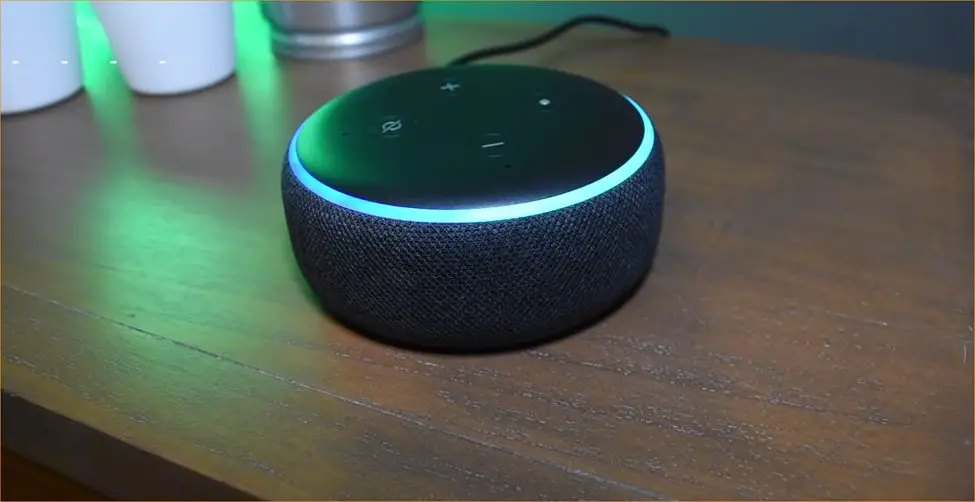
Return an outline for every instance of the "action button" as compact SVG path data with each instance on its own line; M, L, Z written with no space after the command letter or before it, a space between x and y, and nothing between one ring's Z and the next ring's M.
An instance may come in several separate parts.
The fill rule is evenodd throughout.
M554 96L546 93L539 93L535 95L535 100L533 106L537 109L543 112L551 112L556 110L558 104Z

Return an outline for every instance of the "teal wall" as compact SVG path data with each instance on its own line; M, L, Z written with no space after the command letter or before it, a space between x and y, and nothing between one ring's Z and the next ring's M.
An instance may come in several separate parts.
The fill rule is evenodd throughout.
M484 19L554 24L576 15L592 13L618 16L634 21L666 25L678 37L702 38L895 61L971 73L973 68L973 2L785 2L781 3L735 2L536 2L515 0L499 2L428 1L424 3L424 14L432 18L449 19Z

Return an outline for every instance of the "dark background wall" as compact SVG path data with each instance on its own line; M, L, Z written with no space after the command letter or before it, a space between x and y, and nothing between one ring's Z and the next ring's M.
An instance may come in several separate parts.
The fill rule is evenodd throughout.
M665 25L678 37L702 38L893 61L971 73L973 68L973 2L967 2L760 2L537 2L516 0L499 2L424 2L424 14L433 18L462 19L485 19L554 24L576 15L594 13L618 16L635 21Z

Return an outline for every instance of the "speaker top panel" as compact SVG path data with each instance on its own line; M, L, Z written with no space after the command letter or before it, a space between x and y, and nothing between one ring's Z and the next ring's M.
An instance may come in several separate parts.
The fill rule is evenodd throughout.
M558 199L566 205L593 197L616 185L640 168L649 156L654 142L654 130L648 118L636 103L616 91L588 79L563 72L535 67L503 65L479 65L419 70L378 81L334 99L310 116L295 134L289 154L290 165L305 185L320 185L314 191L352 209L357 204L439 211L519 206Z

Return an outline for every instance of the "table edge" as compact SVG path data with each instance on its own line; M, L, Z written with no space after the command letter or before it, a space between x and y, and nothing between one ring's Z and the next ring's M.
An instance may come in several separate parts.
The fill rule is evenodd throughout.
M2 445L14 452L83 485L120 500L260 500L255 496L139 448L84 424L54 412L3 389L0 399L0 408L2 415ZM133 473L153 473L151 475L128 475Z

